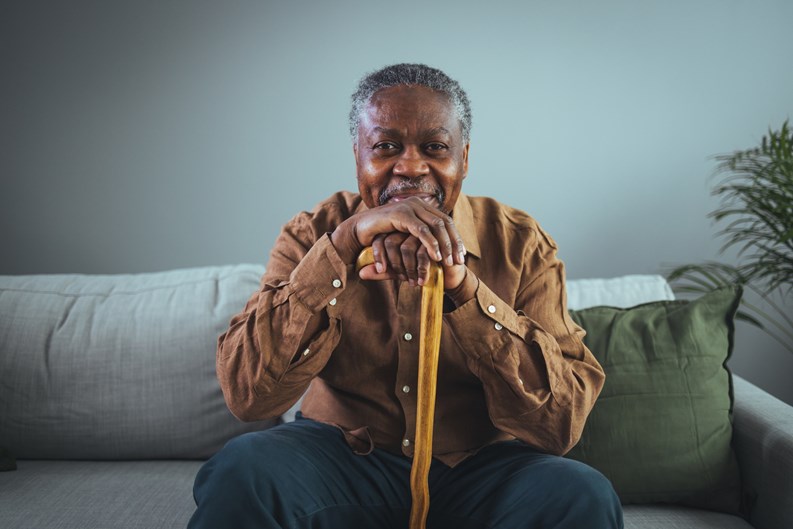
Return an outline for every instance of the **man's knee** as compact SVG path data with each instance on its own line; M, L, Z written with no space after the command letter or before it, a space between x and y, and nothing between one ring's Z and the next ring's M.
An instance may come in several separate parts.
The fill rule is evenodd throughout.
M257 456L255 455L260 452L262 443L267 443L266 438L261 435L262 431L243 434L228 441L224 446L217 454L230 462L249 460Z
M283 478L294 471L294 458L290 453L294 448L294 443L286 442L283 438L268 431L243 434L231 440L205 464L196 478L195 489L196 495L203 486L214 489L213 484L222 484L221 489L239 494L265 492L269 484L277 483Z
M619 499L610 481L601 473L595 469L577 461L563 459L565 470L559 471L556 477L557 490L564 491L566 497L561 500L566 505L565 516L570 522L569 527L575 527L579 523L586 521L588 527L598 527L619 528L623 527L622 510Z
M291 516L290 502L301 500L301 488L294 476L299 476L302 484L313 467L300 464L306 459L301 450L301 443L295 441L293 432L280 432L276 429L244 434L231 440L203 466L196 477L193 491L197 507L190 527L277 527L284 516Z
M582 527L615 529L622 527L622 511L619 500L609 480L595 469L577 461L555 456L549 456L539 461L535 460L525 466L519 471L513 473L513 478L505 491L513 515L519 515L521 519L532 519L531 527L554 527L575 528ZM509 523L517 523L517 518ZM509 524L501 524L506 528Z
M196 477L193 490L197 508L188 525L190 529L221 527L238 527L242 528L255 527L278 527L270 513L271 507L260 501L260 497L271 497L268 482L273 484L274 478L268 478L268 474L262 471L260 454L263 449L262 443L267 444L267 440L261 437L261 432L241 435L231 440L202 467Z
M249 481L256 457L257 449L252 434L245 434L231 440L202 467L196 478L194 492L198 496L201 490L212 489L212 495L218 493L213 488L213 483L224 483L222 490L236 489L236 483Z
M611 483L604 475L595 469L580 463L577 470L577 478L576 482L581 496L600 502L619 501Z

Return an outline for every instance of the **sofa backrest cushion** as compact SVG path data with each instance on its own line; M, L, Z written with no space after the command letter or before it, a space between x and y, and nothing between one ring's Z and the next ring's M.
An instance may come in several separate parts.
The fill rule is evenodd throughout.
M566 284L569 310L577 310L597 306L606 306L626 308L648 302L666 300L675 300L674 293L664 277L657 275L627 275L618 277L603 279L582 279L568 280Z
M242 310L248 298L258 287L264 268L255 264L198 268L132 275L76 275L0 276L0 443L19 459L121 459L206 458L219 449L228 439L243 432L265 428L275 421L243 424L231 415L226 406L215 374L216 339L227 328L232 315Z

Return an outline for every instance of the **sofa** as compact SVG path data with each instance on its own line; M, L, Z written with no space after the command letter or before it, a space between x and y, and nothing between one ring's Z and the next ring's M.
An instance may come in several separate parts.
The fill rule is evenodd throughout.
M0 527L10 529L76 528L183 528L193 512L192 482L200 466L229 439L245 432L272 427L280 421L291 420L298 405L277 420L242 424L227 411L214 371L216 340L255 289L264 270L262 266L241 264L128 275L37 275L0 277L0 442L6 471L0 472ZM625 521L628 528L792 529L793 525L793 409L736 375L731 382L732 449L739 466L743 501L742 514L726 513L673 503L625 504ZM675 298L661 276L626 276L612 279L573 280L568 282L568 307L578 309L599 305L626 307Z

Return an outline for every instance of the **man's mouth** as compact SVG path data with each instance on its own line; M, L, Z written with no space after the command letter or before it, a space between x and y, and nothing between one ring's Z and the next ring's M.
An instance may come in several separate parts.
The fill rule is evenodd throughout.
M432 206L439 209L443 203L444 195L443 190L427 186L410 188L396 188L386 189L379 195L379 204L382 205L389 203L395 203L415 197L420 199Z
M399 194L391 196L387 201L387 203L394 203L409 199L409 198L416 197L437 208L441 205L438 202L437 197L434 195L423 193L408 193L406 194Z

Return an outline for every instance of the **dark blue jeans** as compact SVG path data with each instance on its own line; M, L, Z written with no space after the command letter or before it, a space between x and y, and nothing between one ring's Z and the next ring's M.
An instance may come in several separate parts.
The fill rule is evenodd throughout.
M304 419L263 431L246 434L232 440L203 466L195 480L194 492L197 508L189 524L190 529L242 529L288 528L366 529L407 529L410 506L410 459L378 449L366 456L354 455L338 428ZM539 452L517 441L492 444L453 468L434 459L429 475L430 504L427 529L449 529L622 528L622 509L610 482L599 472L579 462Z

